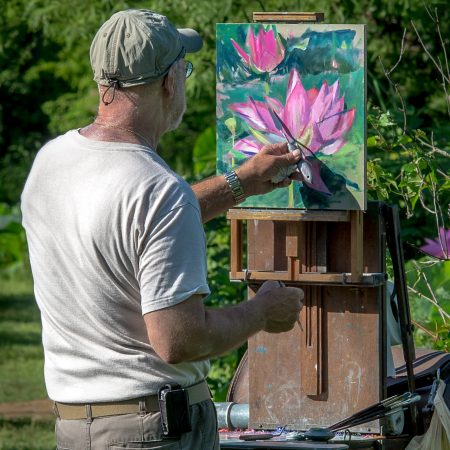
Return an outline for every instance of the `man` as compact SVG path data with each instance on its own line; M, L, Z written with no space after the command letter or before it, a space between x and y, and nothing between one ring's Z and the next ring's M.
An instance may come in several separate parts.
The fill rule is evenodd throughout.
M45 378L49 397L55 401L57 448L82 449L157 448L218 449L217 427L214 408L204 379L208 371L208 359L240 345L260 330L276 333L290 330L297 320L303 294L300 289L280 286L274 282L264 284L253 300L225 309L206 309L202 301L209 292L206 277L205 242L201 224L250 195L260 194L290 183L289 178L275 186L270 180L299 159L300 155L288 152L284 145L268 147L233 173L205 180L191 188L165 164L156 152L160 135L178 126L185 110L185 78L190 66L184 59L185 52L199 51L202 40L194 30L176 30L166 17L144 10L130 10L116 13L100 28L91 45L91 61L100 96L98 115L92 124L79 130L72 130L45 145L37 155L22 196L23 221L27 234L37 302L41 310L45 356ZM166 396L167 413L183 424L163 423L156 393L167 384L174 391Z

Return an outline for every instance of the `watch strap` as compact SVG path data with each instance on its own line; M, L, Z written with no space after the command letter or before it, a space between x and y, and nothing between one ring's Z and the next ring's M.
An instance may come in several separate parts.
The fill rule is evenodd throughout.
M241 183L239 179L234 171L230 171L226 173L225 172L224 176L231 191L234 198L236 204L238 204L242 202L245 198L245 194Z

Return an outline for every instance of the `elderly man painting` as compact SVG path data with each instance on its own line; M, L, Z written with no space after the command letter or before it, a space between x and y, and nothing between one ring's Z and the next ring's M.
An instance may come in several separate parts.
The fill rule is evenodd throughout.
M204 181L191 187L170 169L156 152L161 135L178 127L185 110L185 80L193 68L184 58L185 54L200 50L202 40L194 30L178 30L163 16L147 10L129 10L114 14L99 30L91 45L91 61L100 96L98 115L92 124L78 130L72 130L46 144L37 155L22 196L23 222L27 233L37 301L41 310L45 356L45 378L49 397L55 401L57 445L59 449L118 449L123 448L218 449L217 427L214 408L205 380L209 366L208 359L241 345L248 337L261 330L277 333L291 329L298 317L303 296L301 289L280 286L274 282L264 284L252 301L221 309L204 308L203 299L209 292L206 273L205 243L202 224L250 195L263 193L290 183L289 178L275 186L270 180L282 169L297 162L300 155L288 152L284 145L268 147L236 171ZM158 393L162 388L163 403L158 403Z

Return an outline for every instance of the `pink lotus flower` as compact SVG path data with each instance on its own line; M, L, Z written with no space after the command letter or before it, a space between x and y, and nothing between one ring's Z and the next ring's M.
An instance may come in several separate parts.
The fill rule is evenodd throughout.
M446 230L442 227L440 227L439 232L439 236L435 239L425 238L426 244L420 247L422 251L430 255L440 259L450 259L450 229Z
M269 106L278 114L289 129L293 137L308 147L314 153L333 154L340 150L345 143L344 135L351 129L356 109L344 110L344 97L339 97L339 84L338 80L330 86L325 81L319 89L314 87L306 91L303 86L298 72L293 68L290 74L284 105L276 99L269 97L265 97L265 101L256 101L250 98L248 102L231 104L229 108L245 120L250 127L251 135L236 142L234 148L239 151L250 156L258 152L267 143L286 142L283 134L277 129L269 112Z
M248 67L255 72L259 73L270 72L276 68L284 59L285 51L284 47L280 40L279 36L275 35L275 31L272 29L266 31L261 27L256 37L251 26L247 36L247 45L250 50L247 54L232 38L231 41L236 50L245 62Z

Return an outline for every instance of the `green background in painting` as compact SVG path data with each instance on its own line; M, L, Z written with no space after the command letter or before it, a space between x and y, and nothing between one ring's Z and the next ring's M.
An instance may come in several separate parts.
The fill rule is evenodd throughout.
M345 109L355 108L356 111L352 127L345 136L345 145L337 152L331 155L316 154L320 159L332 172L342 188L337 189L331 198L316 193L312 198L307 198L302 194L299 183L293 182L290 188L278 189L268 194L249 198L239 206L263 208L284 208L293 207L289 203L289 193L294 196L294 208L323 209L366 209L365 164L366 160L365 143L365 124L366 120L365 105L365 31L363 25L338 25L276 24L217 24L217 173L223 173L245 162L246 156L232 149L234 142L249 135L247 123L227 107L231 104L239 102L247 102L250 96L256 101L264 101L265 95L275 98L284 105L290 70L294 67L298 70L303 86L307 90L313 87L320 89L324 81L330 85L339 79L339 97L345 97ZM247 53L246 38L250 26L254 28L254 34L262 25L266 29L273 28L279 33L286 48L284 61L269 75L252 73L246 66L231 43L231 39L235 40ZM299 64L313 59L316 48L308 48L308 40L303 37L310 31L317 33L333 33L331 41L339 46L340 70L331 68L331 55L336 55L331 44L324 54L322 48L317 48L317 52L321 52L318 58L324 58L324 71L318 71L316 66L310 71L307 66L302 68ZM339 39L345 31L355 32L351 42L347 38L344 44ZM305 58L305 50L309 56Z

